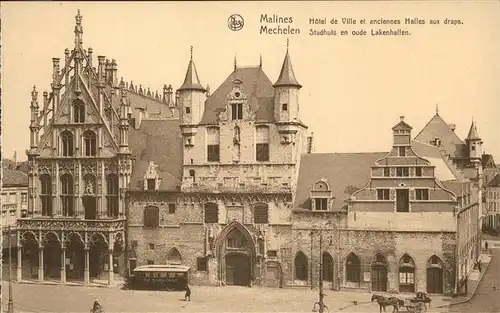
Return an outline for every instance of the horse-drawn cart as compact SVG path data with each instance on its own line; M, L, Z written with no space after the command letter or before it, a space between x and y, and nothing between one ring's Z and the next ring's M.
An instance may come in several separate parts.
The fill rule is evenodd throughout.
M427 303L430 303L430 299L423 299L415 297L416 298L405 299L404 302L404 306L407 310L408 311L414 313L422 313L427 311Z

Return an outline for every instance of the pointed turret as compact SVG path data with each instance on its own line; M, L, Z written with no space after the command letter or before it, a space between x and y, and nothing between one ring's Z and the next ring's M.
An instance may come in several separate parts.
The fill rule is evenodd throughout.
M204 87L201 85L197 72L193 59L193 49L191 46L191 56L189 64L187 70L184 82L180 88L178 90L182 91L183 90L195 90L206 91Z
M481 140L481 138L479 137L476 125L477 124L473 121L472 123L467 137L466 140Z
M282 86L291 87L296 87L300 89L302 86L300 85L295 77L291 60L288 49L289 44L287 39L287 48L285 57L281 70L280 74L278 79L274 85L274 87Z
M482 157L482 141L478 134L476 124L473 120L468 134L468 135L466 139L466 144L468 148L469 152L469 160L474 163L477 163L481 161Z

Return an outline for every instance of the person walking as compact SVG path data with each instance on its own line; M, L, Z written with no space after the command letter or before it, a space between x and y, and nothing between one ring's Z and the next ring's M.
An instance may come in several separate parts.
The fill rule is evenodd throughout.
M488 251L488 243L486 240L485 245L485 249L487 253Z
M191 299L191 291L188 285L189 284L186 284L185 289L186 293L185 294L185 301L190 301Z
M102 312L102 308L98 301L98 299L95 299L92 310L90 311L93 313L100 313Z

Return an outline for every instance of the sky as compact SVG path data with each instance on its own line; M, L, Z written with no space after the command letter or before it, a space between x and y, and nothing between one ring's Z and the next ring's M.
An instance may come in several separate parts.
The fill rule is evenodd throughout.
M53 56L64 59L64 48L73 49L75 16L79 8L83 17L83 44L85 48L92 47L95 55L103 55L118 62L118 76L151 89L161 91L164 84L172 84L175 89L182 84L190 56L190 45L201 82L214 90L232 73L235 55L239 66L257 65L262 54L263 69L273 83L277 80L289 39L289 50L296 77L302 87L300 97L300 118L314 134L315 152L381 152L390 150L392 140L391 127L398 123L401 115L413 128L415 137L435 113L438 104L440 114L448 124L456 124L456 133L464 139L474 118L486 152L491 153L500 163L500 1L469 1L366 2L136 2L4 2L1 9L2 27L2 148L4 157L12 157L15 150L19 161L26 159L25 151L29 148L29 129L31 90L36 84L42 104L41 93L50 88ZM261 14L292 18L292 23L280 23L281 27L300 28L300 34L260 34L261 25L276 28L277 24L261 23ZM426 25L368 25L370 19L426 19ZM411 32L406 36L371 36L371 29L401 28ZM244 20L244 27L238 31L230 30L227 21L232 14L239 14ZM310 28L337 30L337 36L310 36ZM309 25L309 18L326 18L327 25ZM445 18L462 21L462 25L444 24ZM354 18L357 24L342 24L342 18ZM367 30L366 36L352 35L352 31ZM429 19L442 21L439 25L429 25ZM340 30L347 30L349 35L341 37ZM334 17L339 24L329 24ZM366 24L359 24L365 18Z

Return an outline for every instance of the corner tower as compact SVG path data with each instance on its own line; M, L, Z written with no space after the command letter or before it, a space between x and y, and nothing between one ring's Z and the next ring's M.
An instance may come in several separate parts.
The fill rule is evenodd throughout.
M469 159L471 163L475 163L479 162L480 163L482 159L482 140L478 134L476 124L473 120L467 137L465 141L468 149L469 155Z
M275 116L275 120L278 122L288 122L299 121L299 91L302 87L298 82L295 76L289 52L289 43L287 39L287 48L285 56L279 77L275 84L273 85L275 92L274 108Z
M191 47L191 55L183 85L178 89L179 95L179 101L181 109L182 110L180 115L181 119L181 124L186 125L195 125L199 123L203 115L206 97L206 89L201 85L193 58L193 47Z

